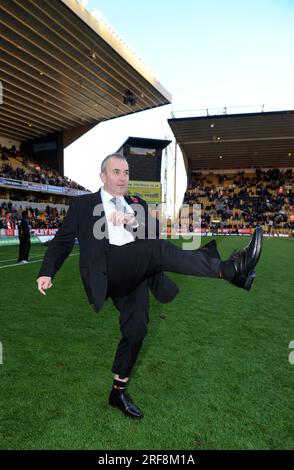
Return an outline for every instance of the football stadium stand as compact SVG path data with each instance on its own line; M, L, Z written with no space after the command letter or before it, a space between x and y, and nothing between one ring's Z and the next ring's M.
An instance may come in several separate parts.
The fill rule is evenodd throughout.
M70 197L82 194L87 190L64 175L64 149L95 126L102 122L171 103L171 95L113 29L93 15L76 0L32 1L24 2L0 2L0 19L1 39L0 64L0 244L18 243L18 222L22 211L27 208L33 236L53 236L63 219Z
M267 170L257 169L253 172L246 173L242 171L229 173L213 173L203 174L199 172L192 175L184 199L184 203L189 205L200 204L202 217L201 228L210 231L216 231L220 233L248 233L248 230L258 225L262 225L266 234L290 234L294 232L294 177L292 169L283 171L276 168ZM189 229L193 230L192 212L189 219Z
M65 176L61 176L58 172L47 165L30 159L23 153L16 150L15 146L9 149L0 144L0 231L2 237L7 236L16 236L18 226L20 222L23 210L28 210L28 218L32 231L36 229L59 229L68 208L68 199L74 195L86 193L86 189Z
M293 137L294 111L281 111L277 112L267 112L219 115L212 115L172 119L168 121L182 152L188 176L187 190L184 199L185 204L201 204L201 231L222 234L229 233L248 234L257 225L262 225L266 235L293 237L294 225L294 191L293 180L294 164ZM191 211L184 218L182 217L178 227L178 231L200 230L200 222L197 228Z

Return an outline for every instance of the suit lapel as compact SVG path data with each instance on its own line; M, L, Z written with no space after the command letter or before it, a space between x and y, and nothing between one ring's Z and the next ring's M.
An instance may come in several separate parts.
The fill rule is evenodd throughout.
M132 197L127 195L128 196L124 196L125 201L131 206L135 213L136 216L138 212L133 209L133 205L139 205L137 204L143 205L139 203L141 202L136 198L135 197L136 202L134 201Z
M103 206L101 195L101 188L95 193L93 193L93 206L92 208L94 220L94 224L99 221L100 221L100 219L104 218L103 224L99 223L99 227L100 227L102 232L104 232L107 243L109 240L108 226L105 219L105 212ZM99 241L98 238L97 241Z

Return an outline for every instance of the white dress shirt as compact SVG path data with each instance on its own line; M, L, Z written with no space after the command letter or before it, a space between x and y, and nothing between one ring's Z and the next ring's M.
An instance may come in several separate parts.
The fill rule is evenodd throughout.
M115 205L111 200L113 196L102 188L101 189L101 196L108 228L109 238L109 244L116 245L120 246L134 241L134 237L130 232L125 229L123 224L119 225L115 225L109 221L109 218L112 213L116 211ZM134 214L133 210L128 204L125 200L123 196L116 196L120 201L125 208L128 214Z

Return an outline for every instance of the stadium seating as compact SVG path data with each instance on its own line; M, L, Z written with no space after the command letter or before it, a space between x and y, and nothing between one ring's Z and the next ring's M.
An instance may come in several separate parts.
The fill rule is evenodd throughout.
M23 153L16 150L15 147L8 149L0 145L0 176L7 178L15 179L19 180L19 179L36 183L47 184L58 186L64 186L75 189L86 190L85 188L65 176L59 175L57 171L50 168L47 164L28 159Z
M0 229L15 229L19 224L23 210L28 210L28 218L32 229L41 228L58 229L62 222L69 204L64 203L65 197L61 201L59 195L50 195L40 188L40 192L13 189L8 189L3 186L0 189ZM65 176L60 175L46 164L31 160L21 152L17 151L14 146L9 149L0 145L0 177L10 180L14 180L32 182L41 185L49 185L81 190L86 192L86 189ZM55 204L51 202L55 198ZM13 193L13 197L9 196Z
M228 229L235 231L246 228L251 228L257 225L263 225L265 232L289 233L294 231L294 175L291 169L286 170L274 169L264 170L256 169L256 171L247 173L243 171L224 174L203 174L198 172L191 177L184 199L184 204L201 204L202 220L202 228L211 229ZM192 222L192 213L191 211L189 222L191 230Z

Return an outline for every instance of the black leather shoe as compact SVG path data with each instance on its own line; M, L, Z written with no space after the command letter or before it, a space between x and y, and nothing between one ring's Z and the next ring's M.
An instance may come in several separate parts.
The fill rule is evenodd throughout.
M109 397L109 405L119 408L125 415L135 419L139 419L143 418L144 415L142 411L135 405L124 391L120 392L117 392L112 390Z
M254 269L258 262L262 251L263 233L262 227L257 227L254 231L253 235L250 242L246 247L230 256L229 260L233 262L235 270L235 275L231 282L233 284L238 287L249 291L250 290L256 274L255 273Z

